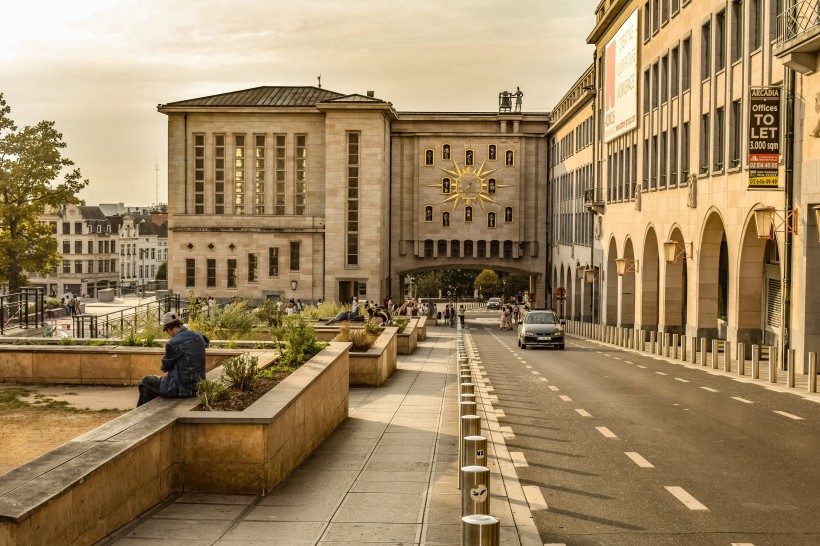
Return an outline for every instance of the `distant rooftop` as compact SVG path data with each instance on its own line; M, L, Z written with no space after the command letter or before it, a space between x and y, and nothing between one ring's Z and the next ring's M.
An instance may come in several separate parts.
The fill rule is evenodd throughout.
M358 94L347 95L316 87L296 87L264 86L249 89L174 102L159 105L160 108L167 107L301 107L315 106L319 102L362 102L385 103L382 100Z

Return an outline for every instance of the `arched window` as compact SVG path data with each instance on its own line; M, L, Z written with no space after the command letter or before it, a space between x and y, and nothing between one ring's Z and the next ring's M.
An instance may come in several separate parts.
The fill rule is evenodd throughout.
M438 245L437 243L438 249L438 257L444 257L446 256L447 248L447 241L442 239L443 240L438 240Z
M442 213L442 227L449 227L450 225L450 212L446 211Z
M433 240L424 240L424 257L433 257L434 255L434 244Z
M450 244L450 256L455 258L460 257L460 241L456 240L452 240Z
M490 257L492 258L499 257L499 241L495 240L493 240L490 244Z
M507 259L509 259L513 258L512 249L513 251L512 241L508 240L505 240L503 246L503 257Z
M480 239L477 243L477 257L480 258L486 258L487 254L486 241Z
M470 258L474 257L473 256L473 241L471 240L467 240L465 241L464 242L464 256Z

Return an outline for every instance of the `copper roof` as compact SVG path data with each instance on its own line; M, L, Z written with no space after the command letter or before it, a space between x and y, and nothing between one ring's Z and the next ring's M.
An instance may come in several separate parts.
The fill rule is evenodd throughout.
M297 87L264 86L249 89L164 104L159 107L299 107L314 106L319 102L346 97L342 94L316 87Z

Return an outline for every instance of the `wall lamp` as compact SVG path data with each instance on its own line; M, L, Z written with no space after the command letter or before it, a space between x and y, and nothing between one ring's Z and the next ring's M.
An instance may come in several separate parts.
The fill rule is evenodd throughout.
M639 260L630 260L625 258L615 259L617 273L620 277L628 273L639 273Z
M585 281L590 284L594 283L595 280L600 276L597 269L593 267L587 267L584 271Z
M295 291L296 291L298 283L299 282L295 280L291 280L290 282L292 290Z
M798 229L799 225L798 218L798 209L784 211L783 217L774 207L761 207L753 211L755 216L757 236L760 239L774 239L774 232L784 226L786 233L798 234ZM778 222L776 225L775 220Z
M671 240L664 242L665 263L673 264L678 263L679 258L689 259L693 258L693 242L685 243Z
M579 280L583 280L585 274L586 266L582 266L580 265L576 267L576 278Z

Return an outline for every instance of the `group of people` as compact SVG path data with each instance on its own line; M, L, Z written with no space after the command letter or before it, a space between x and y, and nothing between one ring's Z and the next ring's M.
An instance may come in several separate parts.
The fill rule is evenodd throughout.
M294 300L292 297L285 306L287 315L300 314L302 313L303 307L301 300L299 299Z
M465 325L465 309L464 305L460 305L457 311L454 304L447 303L443 313L443 317L446 323L450 325L451 327L455 325L456 318L458 318L461 326L464 327Z
M500 320L500 330L512 330L515 324L516 326L521 318L521 309L518 303L508 304L503 305Z
M64 309L66 314L71 316L78 315L82 314L81 305L81 301L79 296L72 296L68 295L61 298L61 304Z

